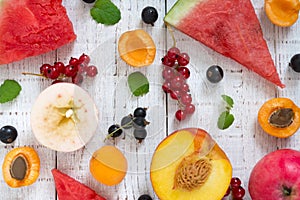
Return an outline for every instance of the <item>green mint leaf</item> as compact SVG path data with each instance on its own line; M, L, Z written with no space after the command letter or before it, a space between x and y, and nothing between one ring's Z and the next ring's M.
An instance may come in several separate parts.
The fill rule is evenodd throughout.
M149 82L147 78L140 72L132 72L128 77L128 84L130 89L134 96L141 96L149 92Z
M106 25L112 25L118 23L121 18L121 14L119 9L109 0L97 0L94 5L90 12L91 15L96 22L99 23Z
M230 108L233 108L234 101L233 100L230 96L225 95L221 95L222 99L227 103Z
M231 115L229 111L226 111L222 112L218 119L218 123L217 124L219 129L223 130L226 129L231 126L234 121L234 116L232 114Z
M5 80L3 84L0 87L0 103L5 103L11 101L16 98L19 94L21 90L22 89L20 85L17 81L13 80Z

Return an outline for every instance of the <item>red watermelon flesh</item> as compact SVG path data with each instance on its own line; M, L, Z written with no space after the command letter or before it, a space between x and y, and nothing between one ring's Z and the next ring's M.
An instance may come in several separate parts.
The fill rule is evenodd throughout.
M232 59L282 88L286 86L281 82L267 45L264 39L260 24L250 0L178 0L165 17L165 22L173 26L182 32L190 36L223 55Z
M67 175L56 169L52 169L52 172L54 179L59 200L104 200L106 199L100 196L94 191L85 185L77 181L71 177Z
M73 29L73 26L67 15L65 7L62 4L62 0L0 0L0 64L5 64L24 59L25 58L42 54L56 49L75 40L76 36Z

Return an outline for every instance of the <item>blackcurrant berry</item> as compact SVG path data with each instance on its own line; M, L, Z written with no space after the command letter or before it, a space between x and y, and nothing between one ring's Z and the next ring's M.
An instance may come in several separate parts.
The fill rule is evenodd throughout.
M123 132L119 125L115 124L114 124L110 126L108 130L108 134L112 137L114 138L115 137L119 137L122 133Z
M134 112L133 116L136 117L141 117L145 118L146 116L146 108L139 107L135 109Z
M122 128L127 129L131 128L132 126L132 115L128 115L128 116L123 117L121 121L121 124Z
M14 142L18 135L16 128L12 127L14 126L6 125L8 126L3 126L0 130L0 138L1 142L4 142L2 143L8 144Z
M82 0L86 3L94 3L96 1L94 0Z
M146 138L147 134L147 133L146 129L134 129L134 130L133 134L136 139L140 141L138 142L140 142Z
M141 13L142 19L146 24L151 24L153 26L156 21L158 18L158 13L156 9L154 7L148 6L149 7L145 7L142 11L142 15Z
M138 199L139 200L152 200L152 197L147 194L145 194L141 195Z
M149 122L146 121L144 117L135 117L133 120L133 127L136 129L144 129L145 127Z
M213 65L211 66L207 69L206 76L208 80L212 83L216 83L220 82L223 78L224 75L223 70L220 66L216 65Z
M296 72L300 72L300 54L297 54L293 56L290 61L289 66Z

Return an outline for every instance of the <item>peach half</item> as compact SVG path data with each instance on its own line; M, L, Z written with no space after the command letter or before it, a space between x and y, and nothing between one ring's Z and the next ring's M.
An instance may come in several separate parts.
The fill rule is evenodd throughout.
M153 188L160 200L179 200L183 199L194 200L221 200L229 186L232 175L232 167L228 158L224 152L206 131L198 128L179 129L167 137L159 144L154 153L151 162L150 175Z

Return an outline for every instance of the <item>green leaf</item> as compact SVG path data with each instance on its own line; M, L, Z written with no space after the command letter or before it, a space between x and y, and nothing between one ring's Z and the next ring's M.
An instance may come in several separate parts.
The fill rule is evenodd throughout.
M230 108L233 108L234 101L233 100L230 96L225 95L221 95L221 96L226 103L227 103Z
M3 84L0 87L0 103L5 103L11 101L16 98L19 94L21 90L22 89L20 85L17 81L13 80L5 80Z
M141 96L149 92L149 82L147 78L140 72L132 72L128 77L128 84L130 89L134 96Z
M229 111L226 111L222 112L218 119L218 123L217 124L219 129L223 130L226 129L231 126L234 121L234 116L232 114L231 115Z
M91 15L96 22L107 25L112 25L118 23L121 18L121 14L119 9L109 0L97 0L94 5L90 12Z

